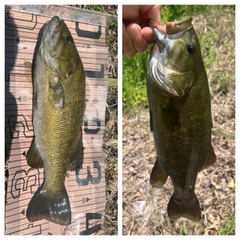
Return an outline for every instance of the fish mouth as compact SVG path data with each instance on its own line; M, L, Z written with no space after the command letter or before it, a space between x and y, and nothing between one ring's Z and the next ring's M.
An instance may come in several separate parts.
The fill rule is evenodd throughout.
M153 20L147 20L149 21L149 25L153 32L153 34L159 47L160 52L162 52L166 47L172 43L171 40L177 39L181 38L184 33L191 28L192 24L192 17L188 17L188 18L182 21L176 22L167 22L166 25L160 24L155 23Z
M192 17L189 17L185 19L185 20L177 22L167 22L166 25L166 33L169 35L175 35L176 37L176 34L180 33L182 34L190 28L192 24Z
M56 56L58 55L54 54L53 49L55 49L55 53L57 51L55 48L56 44L59 40L61 32L61 30L64 26L64 21L57 16L55 16L48 22L47 22L43 29L43 33L40 44L38 52L43 63L44 63L51 69L58 72L58 70L55 66L54 60L55 61Z
M149 27L153 29L153 30L156 29L160 32L165 35L167 35L171 38L177 38L190 28L192 24L192 17L187 17L185 20L177 22L168 22L164 25L162 24L158 24L152 20L150 19L148 19L148 23ZM155 32L154 35L156 34Z
M56 37L60 31L61 28L63 24L63 20L58 17L59 16L55 16L47 23L47 27L46 32L49 34L49 38Z
M61 19L57 16L55 16L52 20L54 21L52 25L53 25L53 30L52 35L55 36L60 30L63 24L63 20Z
M43 46L45 45L47 47L51 46L55 43L53 41L57 39L59 36L59 31L60 33L62 26L63 28L64 21L57 16L55 16L48 22L47 22L43 29L42 43L40 44Z
M156 44L152 47L150 62L149 60L148 74L151 80L156 86L156 84L165 91L175 96L182 96L185 94L185 90L180 86L178 86L177 82L173 79L183 78L185 74L190 74L186 71L182 71L178 70L176 66L172 66L169 64L168 55L169 50L174 47L174 43L176 39L180 39L185 32L191 27L192 18L190 17L185 20L180 22L167 22L166 25L158 24L151 20L149 20L149 26L152 28L153 34L156 40Z

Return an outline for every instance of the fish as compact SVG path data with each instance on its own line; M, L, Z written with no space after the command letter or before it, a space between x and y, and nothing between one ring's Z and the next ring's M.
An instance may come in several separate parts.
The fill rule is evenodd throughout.
M57 224L63 225L67 225L71 224L71 208L68 195L65 186L65 180L68 170L74 170L82 160L79 156L83 156L82 133L82 126L85 107L85 75L83 65L72 36L65 22L57 16L55 16L43 26L39 46L36 51L36 60L33 66L33 116L34 138L28 151L26 156L28 165L32 168L44 168L44 181L30 201L26 213L27 219L32 222L45 219Z
M192 24L192 17L189 17L184 20L177 22L168 22L164 25L160 24L156 24L153 20L149 20L149 25L151 28L156 41L151 50L147 68L147 92L150 115L150 128L153 134L157 158L150 176L150 182L152 187L161 188L166 182L170 175L174 190L167 207L167 212L170 219L175 220L181 217L197 222L201 220L201 211L199 201L195 193L195 185L198 173L202 170L214 164L216 160L216 156L211 143L211 132L212 126L210 93L207 76L202 57L199 41L196 33Z

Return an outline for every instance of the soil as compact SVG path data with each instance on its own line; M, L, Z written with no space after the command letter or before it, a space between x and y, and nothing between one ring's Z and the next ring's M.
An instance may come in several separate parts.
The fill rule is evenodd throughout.
M123 235L157 235L155 234L173 235L177 234L218 235L220 228L234 211L235 207L235 141L218 135L213 132L212 137L212 142L217 158L217 162L212 166L199 173L195 188L195 191L198 196L202 212L202 219L198 224L183 218L178 219L174 222L169 219L167 215L167 204L173 192L173 186L169 178L163 188L159 189L152 188L149 182L149 177L156 158L156 155L152 133L149 128L149 115L148 110L143 110L137 116L133 117L124 118L123 123Z

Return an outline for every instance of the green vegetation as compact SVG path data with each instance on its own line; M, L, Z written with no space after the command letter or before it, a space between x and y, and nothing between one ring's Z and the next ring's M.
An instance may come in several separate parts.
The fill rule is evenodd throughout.
M136 55L132 58L130 58L123 56L123 76L122 74L123 81L122 85L123 89L123 94L122 92L123 100L123 107L125 111L134 110L131 108L143 107L147 104L146 85L145 87L146 81L146 77L147 61L149 54L149 49L148 51L142 54L138 54Z
M219 234L222 235L235 235L235 211L231 213L231 214L225 223L221 226Z
M202 17L203 22L197 24L203 26L202 28L196 29L202 50L203 58L208 75L210 84L214 85L213 93L221 92L225 95L228 90L229 84L233 79L226 77L230 75L234 76L234 68L230 69L230 73L225 70L225 64L235 58L235 50L233 45L229 43L228 39L230 40L235 38L227 30L228 26L225 24L217 24L217 20L221 22L220 18L223 13L228 11L235 15L235 6L219 5L168 5L162 7L161 16L161 22L165 23L168 21L180 21L188 16L192 16L194 20L200 16ZM151 47L143 54L137 54L132 58L123 56L123 101L124 113L131 112L139 108L147 107L146 83L147 63ZM212 71L212 66L218 66L218 71ZM224 58L224 54L227 54L228 58ZM206 23L206 18L208 19Z
M186 17L201 14L208 15L211 11L212 6L206 5L164 5L163 7L162 5L161 16L161 23L165 24L168 21L180 21L185 19ZM222 8L222 6L218 6L221 8Z
M118 85L118 79L114 78L108 78L108 87L117 87Z

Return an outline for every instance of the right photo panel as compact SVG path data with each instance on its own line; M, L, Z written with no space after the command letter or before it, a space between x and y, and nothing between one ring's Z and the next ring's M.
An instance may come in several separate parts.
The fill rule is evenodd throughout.
M235 83L235 5L122 5L122 11L123 31L122 36L123 41L122 46L123 55L122 60L122 97L123 105L122 128L122 204L123 208L122 217L122 235L235 235Z

